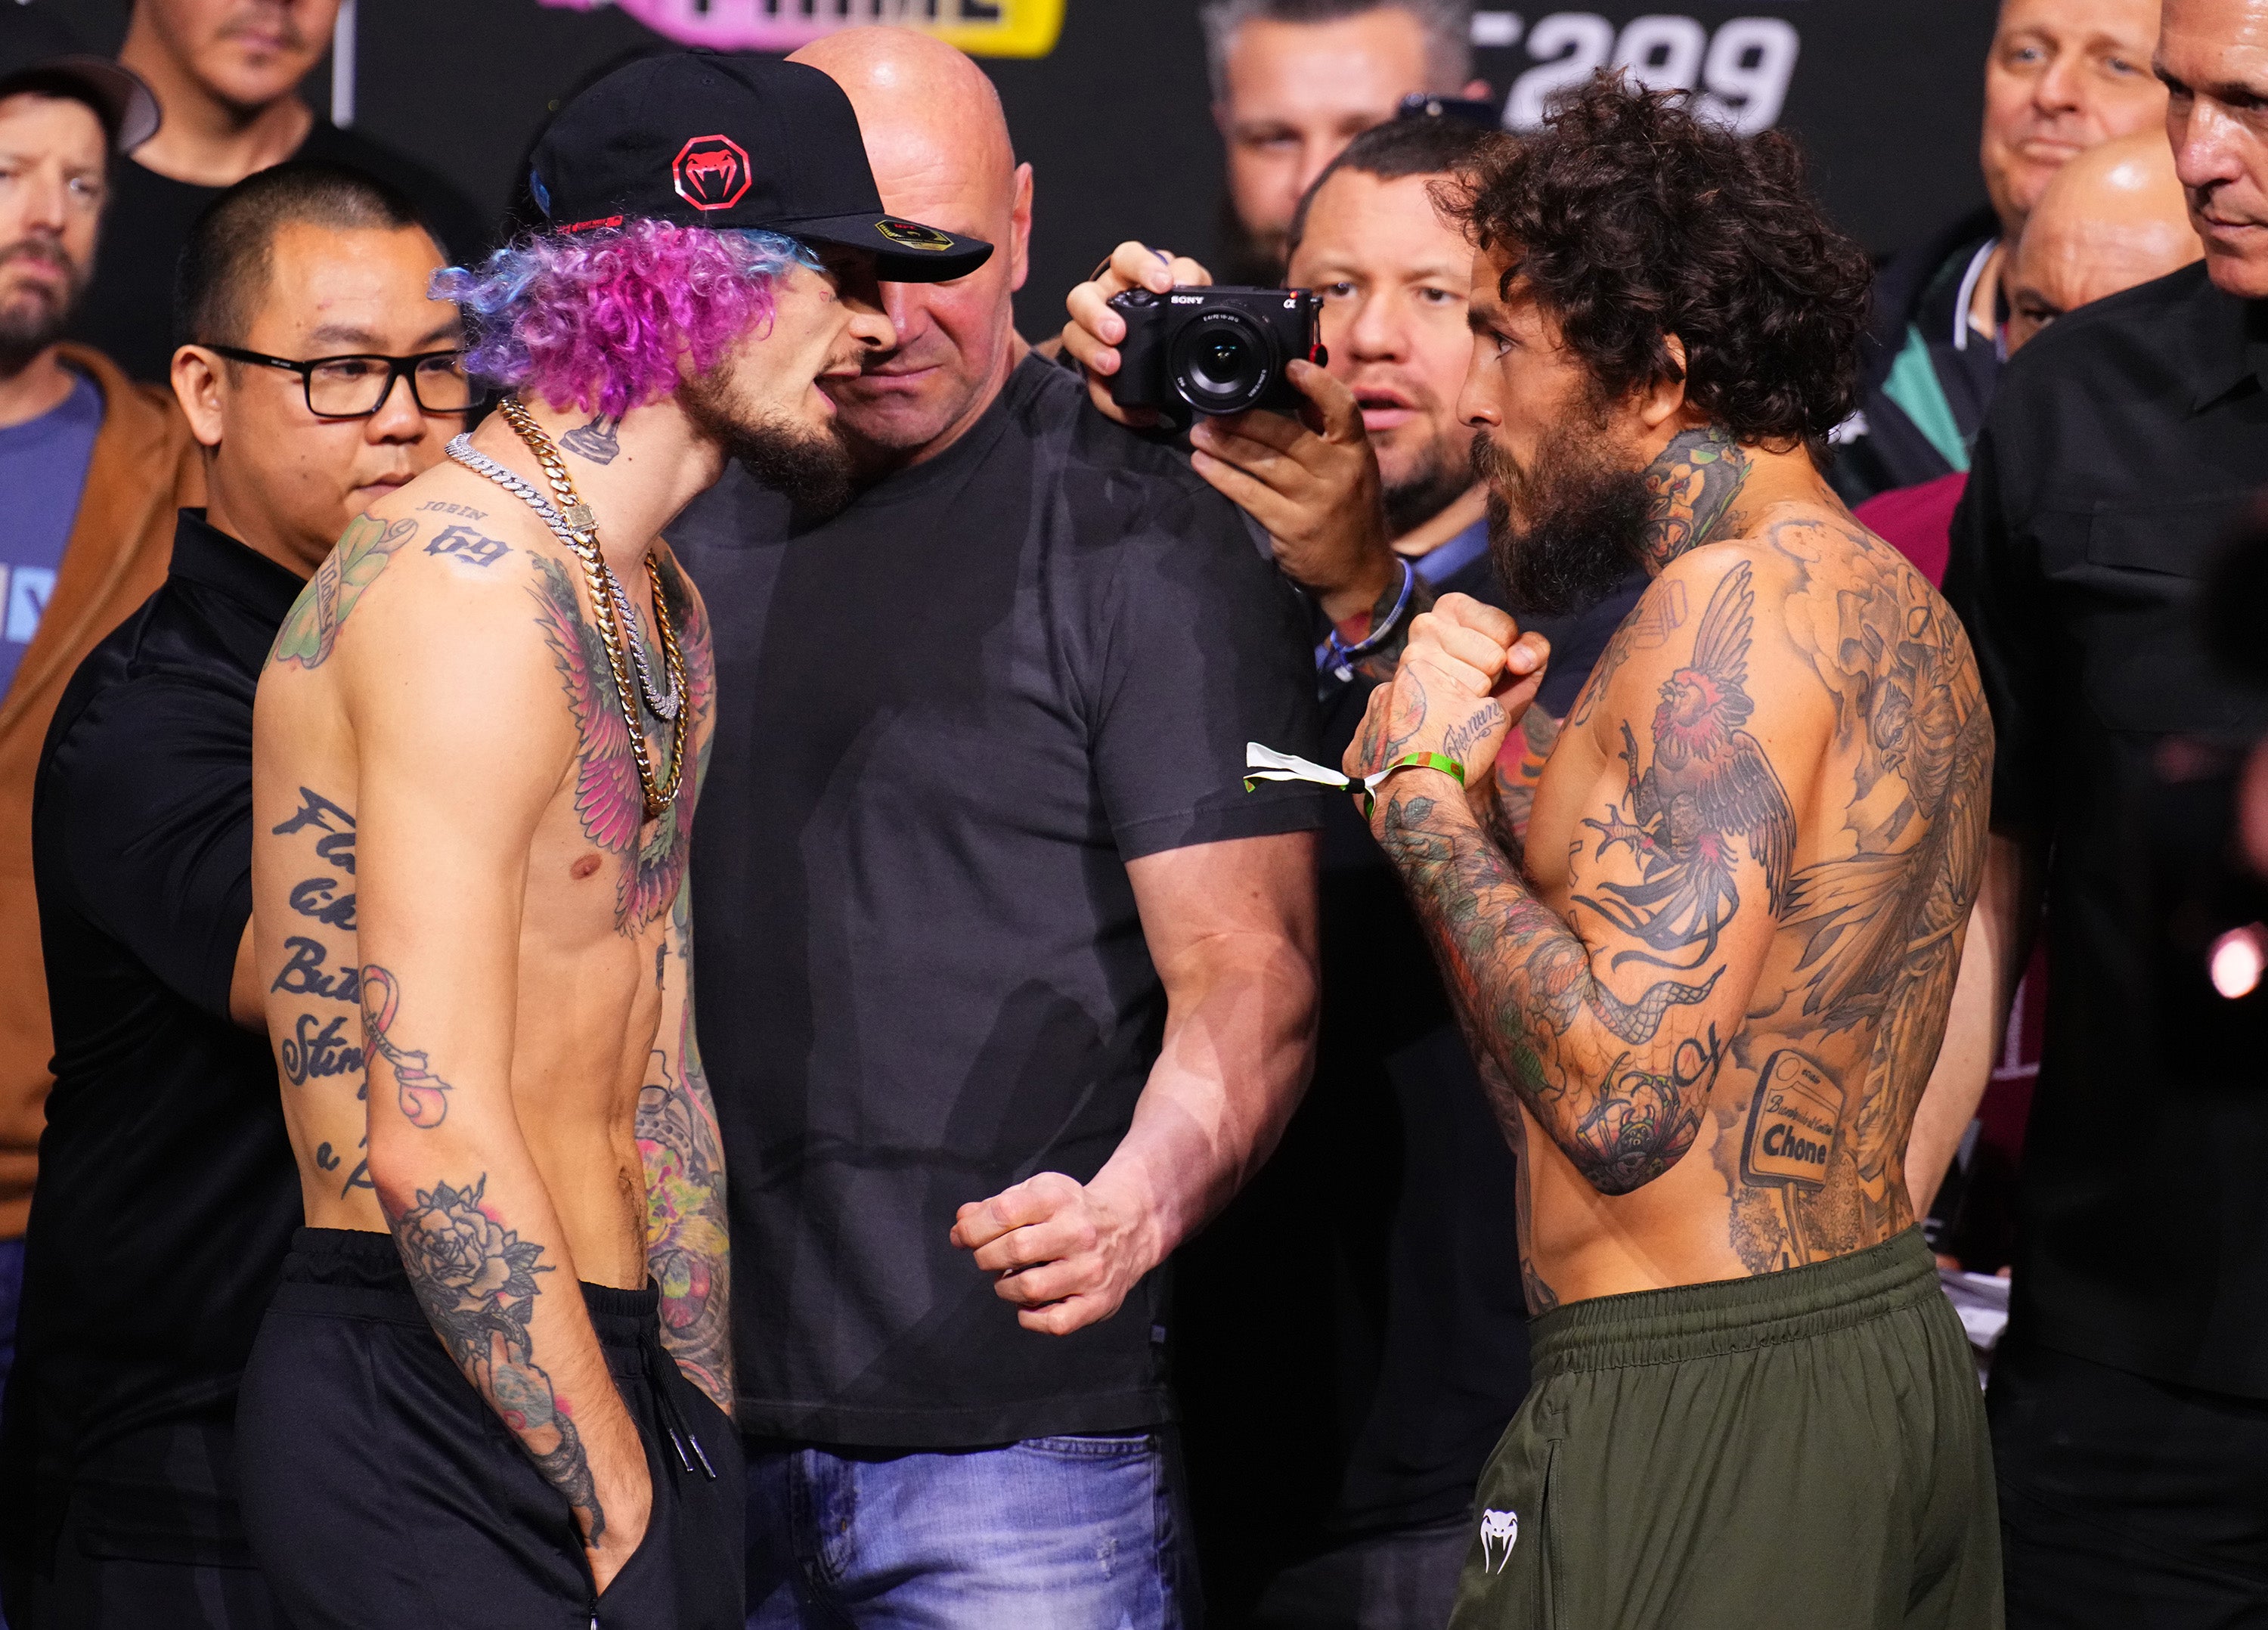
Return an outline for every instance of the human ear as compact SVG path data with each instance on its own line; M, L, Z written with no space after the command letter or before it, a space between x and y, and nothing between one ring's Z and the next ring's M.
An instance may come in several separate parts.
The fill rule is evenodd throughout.
M205 448L217 447L222 439L223 410L218 361L214 354L199 346L185 345L176 350L171 366L169 381L195 439Z
M1673 369L1641 389L1638 402L1639 418L1646 431L1658 430L1684 410L1689 358L1682 339L1674 333L1663 336L1663 346Z

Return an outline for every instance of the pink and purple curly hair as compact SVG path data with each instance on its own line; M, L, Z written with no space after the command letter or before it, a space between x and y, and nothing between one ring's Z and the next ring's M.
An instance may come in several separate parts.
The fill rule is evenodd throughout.
M773 280L794 262L818 268L814 254L793 239L766 232L705 230L637 218L620 227L522 237L474 269L450 268L435 276L432 296L458 303L468 329L467 367L475 376L499 386L538 395L552 405L620 417L632 408L669 395L680 385L681 360L696 373L711 368L746 332L768 328L774 314Z

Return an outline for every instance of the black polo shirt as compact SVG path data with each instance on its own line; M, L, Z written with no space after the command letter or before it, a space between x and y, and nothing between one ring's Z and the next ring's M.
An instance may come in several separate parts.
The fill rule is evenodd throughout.
M257 676L275 633L302 586L293 574L217 531L195 511L182 511L167 582L88 655L68 687L48 735L33 803L34 869L57 1054L29 1227L18 1363L8 1391L0 1502L30 1499L37 1523L0 1520L0 1545L49 1544L69 1488L84 1541L102 1554L178 1561L249 1562L234 1504L230 1446L237 1383L302 1206L266 1038L229 1021L229 984L250 910L252 717Z
M2025 1150L2013 1328L2051 1347L2161 1379L2252 1397L2268 1397L2268 994L2223 1000L2207 979L2208 949L2220 933L2260 918L2268 904L2234 857L2234 785L2243 747L2268 728L2268 703L2213 667L2196 621L2197 591L2240 511L2268 479L2268 302L2244 303L2215 290L2199 264L2063 318L2014 359L1988 417L1953 535L1947 594L1969 626L1999 734L1992 823L2051 849L2047 922L2051 969L2045 1051Z

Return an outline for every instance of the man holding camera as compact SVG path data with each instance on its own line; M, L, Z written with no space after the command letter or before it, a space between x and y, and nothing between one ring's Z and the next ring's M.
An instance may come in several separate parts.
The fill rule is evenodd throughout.
M719 720L694 854L703 1049L733 1172L738 1420L748 1441L751 1625L1178 1626L1194 1611L1168 1442L1164 1261L1264 1160L1307 1080L1314 1021L1313 799L1240 785L1247 741L1316 742L1301 614L1233 510L1175 460L1086 409L1076 378L1029 356L1012 331L1011 294L1024 275L1032 194L989 80L959 53L911 31L860 28L799 52L848 91L887 209L998 244L991 262L952 283L881 285L896 343L831 392L858 461L861 490L839 514L798 513L730 477L671 529L716 626Z
M1398 1630L1445 1621L1468 1542L1467 1514L1482 1464L1528 1384L1526 1323L1518 1267L1493 1245L1513 1228L1516 1169L1494 1126L1421 932L1390 869L1349 803L1326 809L1322 867L1323 1006L1315 1081L1274 1161L1180 1264L1176 1367L1208 1606L1256 1625ZM1379 676L1389 675L1410 618L1442 592L1506 602L1488 552L1485 505L1455 406L1473 345L1466 320L1473 247L1436 209L1430 188L1470 164L1486 129L1439 116L1403 118L1359 135L1311 187L1291 222L1291 281L1319 297L1326 366L1296 369L1321 431L1282 414L1202 419L1194 429L1197 468L1270 530L1281 566L1334 616L1340 645L1371 650L1322 664L1328 759L1344 750ZM1097 404L1121 413L1129 351L1123 325L1130 284L1159 299L1170 277L1203 284L1204 269L1125 244L1105 272L1074 292L1064 350L1094 368ZM1645 582L1642 573L1580 616L1531 620L1554 644L1550 686L1504 765L1516 827L1573 694Z

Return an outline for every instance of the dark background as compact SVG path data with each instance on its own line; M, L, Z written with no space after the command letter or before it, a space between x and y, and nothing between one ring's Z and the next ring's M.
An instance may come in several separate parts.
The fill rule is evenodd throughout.
M1210 114L1197 0L1070 0L1060 42L1047 58L982 60L1000 90L1019 152L1037 172L1033 269L1018 306L1020 328L1035 336L1061 325L1061 297L1116 242L1130 236L1204 256L1217 248L1222 151ZM1996 8L1991 0L1594 0L1590 11L1617 33L1633 18L1676 8L1710 34L1736 18L1780 18L1798 30L1801 46L1779 123L1803 138L1821 195L1835 216L1877 254L1917 239L1984 199L1976 166L1983 59ZM619 11L551 11L530 0L363 0L358 29L357 127L449 175L482 208L502 213L522 154L549 107L586 75L622 55L664 42ZM1476 68L1502 99L1535 66L1526 39L1559 14L1535 10L1517 18L1521 44L1479 50ZM94 46L113 51L123 35L129 0L58 0ZM329 107L328 64L306 86L319 110ZM869 0L839 0L851 10L871 10Z

